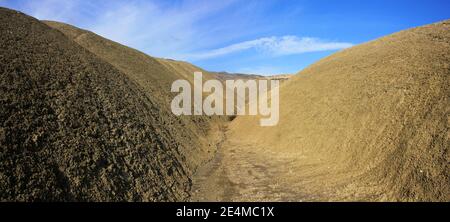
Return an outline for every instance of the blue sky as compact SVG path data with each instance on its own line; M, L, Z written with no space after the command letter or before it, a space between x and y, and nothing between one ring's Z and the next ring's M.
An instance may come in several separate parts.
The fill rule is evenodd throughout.
M228 0L193 1L167 0L154 1L134 0L129 1L101 0L0 0L0 6L16 9L40 19L60 21L93 31L105 37L137 49L153 56L189 61L207 70L264 74L295 73L318 60L339 50L408 28L431 23L450 18L450 0L374 0L370 1L322 0Z

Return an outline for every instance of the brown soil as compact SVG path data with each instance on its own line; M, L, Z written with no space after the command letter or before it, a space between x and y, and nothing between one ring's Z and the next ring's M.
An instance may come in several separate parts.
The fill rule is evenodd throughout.
M174 116L167 107L162 105L162 99L170 97L167 93L155 89L168 82L155 76L138 78L142 71L131 76L128 69L110 61L121 50L111 51L108 58L96 55L62 33L35 19L18 12L0 8L0 107L0 200L34 201L38 200L85 201L156 201L185 200L189 195L191 176L197 165L207 158L213 147L199 140L208 135L198 128L194 128L189 119L180 119ZM155 63L156 71L165 71L160 63L149 58L142 63ZM100 42L98 49L108 43ZM149 80L145 88L141 82ZM110 43L111 48L121 48Z
M193 84L193 72L198 71L203 72L203 78L206 80L213 78L211 74L191 64L185 62L151 57L139 51L104 38L89 31L80 29L67 24L51 21L44 21L45 24L64 33L67 37L73 40L81 46L121 71L137 84L139 85L144 93L155 101L157 106L166 111L180 122L177 129L172 133L179 133L183 139L182 143L189 148L185 149L188 167L194 169L208 159L211 158L210 154L215 150L214 146L214 140L209 137L209 133L213 133L224 119L216 116L212 117L206 116L184 116L175 117L171 114L170 107L171 101L176 94L170 92L171 84L176 80L181 79L185 79L189 81Z
M170 102L174 95L169 90L173 81L182 78L192 82L194 71L203 71L205 79L235 79L225 73L210 73L185 62L150 57L138 51L103 38L91 32L58 22L42 22L16 11L0 8L0 152L0 201L205 201L450 201L450 154L449 150L450 98L450 22L446 21L401 32L339 52L320 61L294 76L269 77L287 80L280 87L280 123L274 127L259 127L260 116L239 116L227 125L222 117L190 116L175 117L170 110ZM264 78L246 75L245 79Z
M219 152L220 158L215 162L211 172L196 175L194 186L199 191L193 200L259 200L380 201L450 201L450 157L449 148L450 100L450 22L446 21L401 32L342 51L322 60L299 73L280 88L280 123L274 127L259 127L259 117L239 116L233 121L227 134L227 141Z
M239 140L233 139L228 131L224 128L222 132L222 138L218 144L218 149L215 156L211 161L199 168L193 178L193 183L191 201L286 201L304 201L311 200L315 195L298 190L292 186L293 184L282 183L279 179L288 176L295 176L292 171L291 165L294 159L277 155L273 156L253 150L254 144L248 144ZM287 176L286 172L290 172Z

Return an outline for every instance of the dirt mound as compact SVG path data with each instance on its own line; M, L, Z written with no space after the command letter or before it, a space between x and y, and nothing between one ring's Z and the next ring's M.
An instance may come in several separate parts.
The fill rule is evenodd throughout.
M133 64L123 67L121 61L110 62L120 56L114 54L115 45L109 45L111 49L98 48L99 52L93 54L90 48L86 49L62 33L33 18L16 11L0 8L0 107L0 200L37 200L142 201L183 200L189 196L190 177L201 158L208 151L185 126L189 120L182 120L174 116L167 107L161 105L168 96L156 88L167 82L164 75L140 78L140 73L128 69L133 66L137 69L144 68ZM145 64L145 68L154 67L156 74L162 66L155 59L136 60ZM191 158L191 153L196 153L199 157ZM109 42L103 42L100 46L106 46Z
M170 93L170 86L174 80L182 78L193 82L193 71L203 71L205 79L216 78L222 80L237 78L224 73L210 73L185 62L155 58L101 37L91 32L58 22L42 22L16 11L0 8L0 148L0 200L125 201L163 201L186 200L190 197L191 179L198 166L211 157L217 144L222 147L216 158L200 170L199 181L205 181L194 189L206 192L192 198L197 200L333 200L450 201L449 111L450 35L450 22L446 21L401 32L339 52L318 62L292 77L280 76L271 78L286 80L280 88L280 123L274 127L259 127L260 116L240 116L233 121L228 130L221 126L224 120L218 117L196 116L174 117L169 106L174 94Z
M152 57L136 50L102 37L92 32L85 30L63 23L51 21L44 21L45 24L60 31L78 44L124 73L141 87L147 96L152 97L157 106L169 112L171 101L176 94L170 92L171 84L176 80L181 79L185 79L193 84L194 71L202 71L204 80L214 78L211 74L200 68L186 62L157 58ZM195 149L186 149L186 152L193 152L187 154L191 168L195 169L200 164L209 158L215 138L210 137L217 132L218 127L224 119L218 117L200 116L195 115L191 116L183 116L177 117L180 122L176 132L181 132L187 147L195 147Z
M450 20L439 23L404 31L339 52L320 61L304 70L280 87L280 123L275 127L259 127L259 117L238 117L232 122L230 140L249 145L244 149L266 156L268 160L275 159L284 160L284 173L280 172L278 177L273 179L273 183L288 188L293 192L302 193L311 200L377 200L426 201L433 200L450 201L450 155L449 150L450 98Z

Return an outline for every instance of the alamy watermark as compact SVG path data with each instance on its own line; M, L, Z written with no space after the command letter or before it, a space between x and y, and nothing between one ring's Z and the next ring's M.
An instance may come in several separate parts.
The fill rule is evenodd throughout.
M260 126L273 126L278 124L279 118L279 80L270 80L270 89L268 85L269 80L265 79L253 80L225 80L225 87L221 81L213 79L203 82L202 76L202 72L195 72L193 85L194 89L192 94L191 83L187 80L178 80L174 81L171 87L171 92L180 93L174 97L171 103L171 110L176 115L226 115L230 116L239 115L261 115ZM208 95L203 99L204 93Z

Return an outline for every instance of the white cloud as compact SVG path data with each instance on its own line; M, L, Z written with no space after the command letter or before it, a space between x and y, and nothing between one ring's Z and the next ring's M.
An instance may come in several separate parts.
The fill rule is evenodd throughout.
M69 22L76 14L74 9L77 5L75 1L71 0L62 1L56 0L43 0L41 1L27 1L25 5L26 14L27 13L36 18L42 20L52 20L64 22Z
M337 50L347 48L353 46L353 43L327 41L316 38L305 37L301 38L296 36L283 36L281 37L267 37L254 40L237 43L222 48L214 49L209 51L184 55L187 58L195 60L199 60L213 58L233 53L250 49L254 49L259 50L272 56L277 56L297 54L322 51Z
M107 38L140 50L154 56L171 58L194 51L198 48L207 47L218 44L222 40L239 34L223 30L228 28L226 20L220 20L219 23L212 24L207 21L210 17L219 14L234 4L236 0L212 1L199 1L189 0L176 2L137 0L123 1L103 0L89 1L67 0L63 1L55 0L42 0L38 1L25 1L21 10L32 16L42 20L53 20L68 23L94 32ZM220 39L211 34L212 30L216 33L223 33Z
M194 1L182 2L178 5L171 7L149 1L140 1L136 2L124 2L110 8L99 17L89 28L99 34L135 48L140 49L152 55L164 57L174 57L176 53L180 53L192 50L200 43L208 44L207 40L201 38L206 30L201 30L197 25L200 21L217 12L226 8L233 1Z
M237 4L235 0L210 1L206 0L188 0L172 2L166 1L132 0L128 1L112 0L81 1L77 0L42 0L38 1L30 0L23 0L19 9L39 19L61 21L92 31L105 37L149 54L153 56L194 61L204 60L253 49L255 55L262 54L270 56L279 56L312 52L342 49L352 46L352 43L330 41L314 38L291 36L281 36L267 37L233 44L220 48L216 48L226 42L232 42L244 38L250 39L260 35L260 31L266 29L270 30L270 24L266 20L266 14L270 8L271 1L247 1Z

